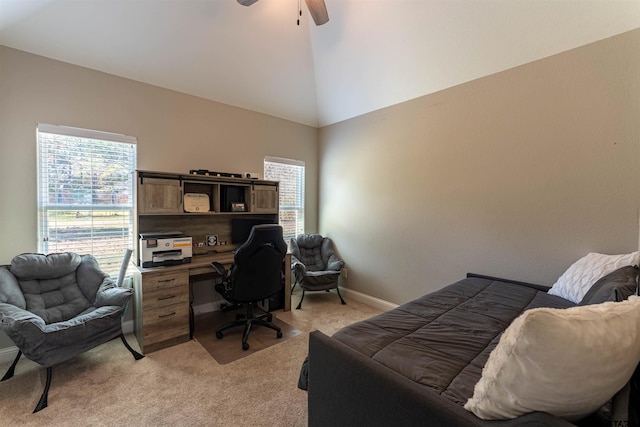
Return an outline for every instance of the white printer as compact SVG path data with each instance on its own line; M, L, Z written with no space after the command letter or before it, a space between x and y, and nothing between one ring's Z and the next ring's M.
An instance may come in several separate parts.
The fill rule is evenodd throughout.
M140 265L144 268L190 263L192 256L192 238L184 235L177 230L172 232L157 232L141 233L139 242L140 248Z

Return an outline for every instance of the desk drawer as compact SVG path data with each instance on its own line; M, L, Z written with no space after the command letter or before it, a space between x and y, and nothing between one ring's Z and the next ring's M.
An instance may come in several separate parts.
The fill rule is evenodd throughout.
M173 287L160 289L152 291L145 291L143 298L142 305L143 310L145 311L158 308L165 307L175 304L188 303L189 299L189 285L187 284Z
M143 275L142 285L145 298L148 292L184 285L189 286L189 273L186 271L163 272L150 274L148 273Z
M182 303L154 309L144 310L143 315L144 332L143 333L145 346L170 339L182 335L189 335L189 308L188 303Z

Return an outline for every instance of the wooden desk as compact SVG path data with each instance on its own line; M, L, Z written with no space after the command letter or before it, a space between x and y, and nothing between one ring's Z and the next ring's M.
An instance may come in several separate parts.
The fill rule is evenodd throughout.
M134 300L135 308L134 312L135 334L141 349L144 354L184 342L189 340L191 335L190 287L191 277L206 275L216 272L211 266L212 262L216 261L228 267L234 262L234 252L222 252L222 253L194 256L191 263L165 267L145 268L139 268L142 280L134 282ZM286 254L283 264L283 270L285 279L284 288L284 311L289 311L291 302L291 276L290 272L291 254Z

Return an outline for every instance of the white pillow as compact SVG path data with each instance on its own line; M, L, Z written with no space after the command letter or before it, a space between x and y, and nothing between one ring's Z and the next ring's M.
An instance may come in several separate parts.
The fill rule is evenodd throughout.
M474 393L464 407L479 417L486 420L509 419L531 412L540 411L571 420L576 420L594 412L609 400L628 382L640 360L640 297L632 296L624 302L608 302L565 309L540 308L528 310L512 322L506 330L484 366L481 379L475 386Z
M596 281L607 274L617 269L625 266L638 264L638 251L629 254L615 255L608 255L596 253L590 253L577 261L568 268L558 279L548 292L549 294L558 296L578 304Z

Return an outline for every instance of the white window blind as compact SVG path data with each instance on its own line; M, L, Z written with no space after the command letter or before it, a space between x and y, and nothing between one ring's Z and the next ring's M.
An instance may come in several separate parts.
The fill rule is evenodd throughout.
M68 251L96 256L102 270L109 274L116 275L126 249L132 248L134 243L133 230L134 213L133 186L136 163L136 138L118 134L61 126L38 124L37 131L38 157L38 251L44 253L64 252Z
M284 238L286 242L300 234L304 233L304 229L305 177L305 163L302 161L273 157L265 157L264 162L264 175L265 179L270 180L279 181L279 221L283 229Z

